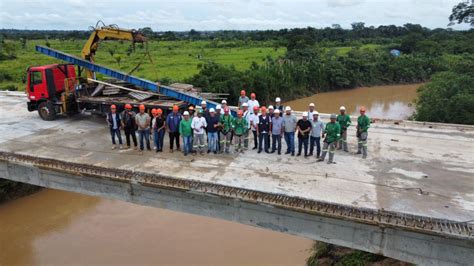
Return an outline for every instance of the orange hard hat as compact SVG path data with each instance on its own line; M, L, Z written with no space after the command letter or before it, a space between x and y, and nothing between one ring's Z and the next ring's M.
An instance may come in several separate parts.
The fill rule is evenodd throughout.
M113 104L109 107L112 109L116 109L116 106L117 105Z
M256 97L256 94L255 93L251 93L251 97L254 98Z
M172 111L178 111L179 109L180 108L176 105L174 105L172 109L174 110Z
M366 107L365 106L361 106L360 109L360 111L365 112L366 111Z
M268 111L267 110L267 109L264 105L262 108L261 106L261 111L264 112Z
M142 103L139 107L140 110L145 110L145 107Z
M242 95L240 96L244 96L246 93L246 91L245 90L241 90L240 94Z
M225 108L224 111L226 113L230 112L229 111L229 108Z
M156 111L157 114L162 114L162 112L163 112L161 108L158 108Z
M254 106L253 108L254 112L256 109L258 112L259 108L258 106Z
M133 109L132 108L131 104L127 104L126 103L125 108L131 110L129 109Z
M243 115L243 111L242 110L238 110L237 114L241 116Z
M156 114L156 110L157 111L154 107L151 111L152 114Z

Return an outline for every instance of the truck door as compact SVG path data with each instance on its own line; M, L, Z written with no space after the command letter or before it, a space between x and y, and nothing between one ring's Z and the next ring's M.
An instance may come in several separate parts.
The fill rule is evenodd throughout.
M29 83L30 99L33 100L38 100L42 98L46 97L45 92L43 88L43 73L40 71L31 71L29 74Z

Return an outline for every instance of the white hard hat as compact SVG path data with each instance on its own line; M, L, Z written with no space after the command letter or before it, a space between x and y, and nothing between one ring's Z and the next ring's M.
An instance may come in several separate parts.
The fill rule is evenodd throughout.
M319 112L318 111L314 111L313 113L313 117L315 115L319 115Z
M303 112L302 116L304 117L308 117L308 112Z
M280 96L279 98L278 96L275 100L275 102L281 102Z
M285 109L285 111L291 111L292 110L290 106L286 106Z
M274 112L275 114L279 114L280 112L279 108L278 110L277 108Z
M216 107L216 110L221 110L221 105L219 103Z
M244 103L243 102L242 107L248 107L248 103Z
M201 105L207 105L206 101L202 100L204 101L201 101Z
M330 119L336 119L337 117L337 115L335 114L331 114L330 117Z
M341 106L340 109L341 110L346 110L345 106Z
M314 103L310 103L309 105L310 107L314 107L316 105Z
M212 113L216 112L215 111L215 109L214 108L210 108L209 112Z
M268 109L274 109L273 105L269 105Z
M183 114L184 116L189 115L189 112L187 111L186 110Z
M221 101L221 104L227 104L227 101L225 99Z

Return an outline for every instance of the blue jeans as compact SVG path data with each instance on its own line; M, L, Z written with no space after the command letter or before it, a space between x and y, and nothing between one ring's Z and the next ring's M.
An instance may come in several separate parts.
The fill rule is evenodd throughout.
M269 152L269 140L268 133L259 133L258 139L259 145L258 151L262 152L262 145L265 151L265 152ZM264 146L263 144L264 141Z
M302 145L304 148L304 155L307 156L308 152L308 145L309 137L305 137L307 138L298 138L298 155L301 154L302 150Z
M276 149L280 155L281 151L281 135L278 135L272 134L272 151L273 153Z
M209 151L216 152L218 147L217 148L218 136L218 132L208 132L208 149Z
M117 144L116 143L115 139L115 135L117 135L119 142L120 145L124 144L122 142L121 133L119 128L116 129L110 128L110 132L112 140L113 145Z
M315 144L316 144L317 151L316 155L319 157L321 151L320 140L322 138L318 137L315 137L311 136L310 139L310 154L313 154L313 152Z
M161 129L159 132L158 129L154 129L154 142L157 151L162 151L163 147L163 143L165 131L165 129Z
M184 155L186 155L192 151L192 136L183 136L183 149Z
M287 147L287 152L290 153L294 153L295 151L295 142L294 144L295 133L293 132L285 132L284 135L285 140Z
M144 150L144 138L146 141L147 149L151 149L150 146L150 133L149 129L139 129L138 132L139 136L140 150Z

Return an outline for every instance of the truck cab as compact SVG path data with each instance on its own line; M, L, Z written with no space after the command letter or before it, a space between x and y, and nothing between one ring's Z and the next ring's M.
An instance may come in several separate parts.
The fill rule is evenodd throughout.
M68 106L68 103L75 102L68 100L73 96L74 88L76 84L76 74L74 65L70 64L53 64L49 65L29 67L27 71L27 78L26 89L28 101L27 106L30 112L37 110L41 118L45 120L54 120L56 114L68 112L74 109L73 106Z

